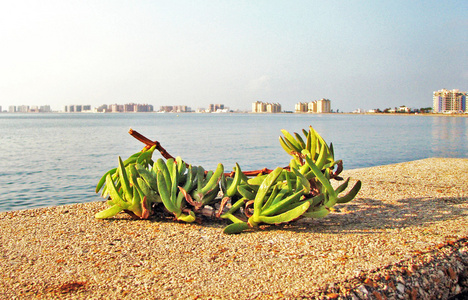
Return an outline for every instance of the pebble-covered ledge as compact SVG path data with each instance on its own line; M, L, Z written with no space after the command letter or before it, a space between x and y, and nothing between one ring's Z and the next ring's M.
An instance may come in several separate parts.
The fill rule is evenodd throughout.
M287 226L263 227L259 230L238 235L223 235L222 228L226 225L221 223L185 224L156 219L135 221L123 214L112 220L96 220L93 215L106 206L100 202L0 213L0 299L48 298L69 299L128 299L137 297L145 299L179 298L184 299L296 299L308 298L329 299L445 299L468 290L468 159L449 159L434 158L398 164L346 171L344 176L363 180L363 187L357 198L348 204L338 206L334 213L321 220L303 220Z

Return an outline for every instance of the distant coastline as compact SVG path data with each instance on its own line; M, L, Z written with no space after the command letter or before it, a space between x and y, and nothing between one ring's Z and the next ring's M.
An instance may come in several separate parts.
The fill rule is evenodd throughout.
M435 116L454 117L468 117L468 113L460 114L453 114L435 113L342 113L345 114L349 114L354 115L352 114L361 115L386 115L393 116L391 115L410 116Z
M394 115L403 116L433 116L456 117L468 117L468 113L416 113L412 112L408 113L399 112L395 113L371 112L340 112L318 113L286 111L278 112L260 112L244 111L236 110L238 111L216 112L198 112L194 111L180 112L164 112L158 111L136 112L99 112L93 111L71 112L59 111L37 112L10 112L6 111L0 112L0 115L27 115L60 114L69 114L73 115L80 114L162 114L160 113L169 114L249 114L268 115L283 114L306 115L363 115L396 116Z

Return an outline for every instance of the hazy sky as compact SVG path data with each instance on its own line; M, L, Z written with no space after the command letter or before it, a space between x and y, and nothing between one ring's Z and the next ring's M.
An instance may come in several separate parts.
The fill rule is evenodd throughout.
M432 106L432 92L444 88L468 91L468 1L258 1L219 1L121 1L15 0L0 2L0 105L5 109L10 105L51 105L53 109L62 109L64 105L74 104L149 103L157 108L161 105L187 105L193 108L206 107L211 103L222 103L234 109L250 109L253 101L280 102L284 110L294 110L294 103L329 98L334 110L347 111L405 105L416 108Z

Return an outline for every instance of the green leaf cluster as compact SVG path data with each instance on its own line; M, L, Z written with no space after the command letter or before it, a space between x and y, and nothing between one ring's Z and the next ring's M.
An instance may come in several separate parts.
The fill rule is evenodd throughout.
M194 222L199 215L204 215L207 205L217 212L211 216L232 221L223 231L228 234L239 233L247 229L257 227L261 224L278 224L291 222L299 218L322 218L329 214L332 207L338 203L345 203L354 199L362 186L359 180L348 192L340 196L348 187L349 178L335 189L329 180L343 180L339 175L342 169L342 161L335 161L332 143L328 146L320 135L311 126L308 131L303 130L303 136L297 133L291 134L283 129L279 139L281 146L292 158L287 168L279 167L266 174L251 177L245 176L237 162L232 174L225 174L223 165L219 163L215 171L206 171L200 166L187 165L181 158L151 160L155 148L145 149L133 155L124 161L119 157L119 166L107 172L101 179L96 188L96 192L102 191L102 196L108 199L109 208L96 214L96 218L109 218L124 210L138 218L146 219L159 210L172 214L176 220L184 222Z

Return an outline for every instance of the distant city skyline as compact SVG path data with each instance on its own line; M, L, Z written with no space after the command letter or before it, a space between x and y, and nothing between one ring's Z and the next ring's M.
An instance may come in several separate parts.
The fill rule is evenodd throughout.
M1 105L0 106L0 112L2 112L2 106L4 111L9 111L13 107L23 107L19 111L24 111L26 107L31 108L34 110L39 110L40 108L46 112L57 111L55 112L67 111L66 107L72 105L70 104L66 104L62 106L55 108L48 104L44 105L29 105L25 104L15 105ZM180 105L160 105L159 111L166 110L161 108L175 107L180 112L185 112L206 110L213 111L211 106L218 105L210 103L206 106L209 108L198 106L194 108L184 104ZM354 112L358 110L361 111L371 111L379 109L395 108L408 105L404 104L395 106L387 105L383 103L385 105L378 107L374 106L363 109L358 107L351 111L343 111L338 108L332 108L330 103L326 111L337 112ZM297 104L305 104L319 101L321 100L311 100L306 102L299 101L294 103L293 107L282 108L283 111L298 111ZM434 101L433 97L427 97L426 102L421 107L411 106L409 107L413 109L418 109L430 107L433 107ZM101 104L94 106L88 104L71 104L73 105L92 107L89 109L85 109L85 111L90 111L96 108L99 110L99 107L105 106L108 104ZM232 110L241 111L252 111L251 107L246 109L233 107ZM154 107L156 107L151 104L146 103L138 105L148 105ZM281 103L276 102L281 109ZM116 105L128 105L126 104L113 104ZM447 91L458 90L460 89L453 89ZM263 104L270 104L270 102L266 102ZM254 101L257 102L263 103L263 101ZM461 92L466 94L467 92L459 91ZM432 91L431 95L436 92ZM223 106L224 109L224 104L218 104ZM440 89L444 91L448 89Z
M103 104L93 108L90 104L83 105L66 105L63 109L54 111L51 109L50 105L36 106L21 105L17 106L8 106L8 110L2 111L2 107L0 104L0 112L17 113L47 113L54 112L77 113L112 113L129 112L133 113L142 112L158 112L189 113L193 112L202 113L250 112L255 113L342 113L344 111L333 110L331 104L331 99L323 99L306 102L298 102L295 104L294 111L288 110L283 110L279 102L274 103L258 101L251 103L251 110L241 110L237 108L232 109L221 103L216 104L210 103L207 108L197 108L194 110L190 107L186 105L170 105L160 106L158 110L149 104L133 103L117 104ZM444 89L433 92L433 106L418 107L410 107L403 105L396 107L375 108L366 110L358 108L351 113L451 113L464 114L468 113L468 107L466 102L468 93L457 89L450 90Z
M405 105L416 108L431 106L432 91L443 89L468 91L468 42L467 1L323 1L203 1L195 3L187 0L141 2L85 1L20 0L1 2L0 7L0 39L3 45L0 49L0 104L3 108L13 105L50 105L53 111L71 103L96 106L105 103L140 102L159 107L165 105L186 105L193 108L206 107L211 103L223 103L229 107L249 111L251 103L257 101L281 103L284 110L294 110L295 103L327 98L333 101L332 109L349 112L358 108L367 109Z

